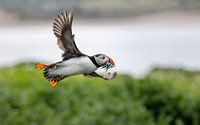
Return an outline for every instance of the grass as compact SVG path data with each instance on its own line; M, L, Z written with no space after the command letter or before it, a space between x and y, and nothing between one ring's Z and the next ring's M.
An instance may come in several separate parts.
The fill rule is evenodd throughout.
M200 96L199 89L200 85L199 81L200 77L200 73L181 69L159 68L155 68L143 78L138 79L128 75L119 75L115 80L107 81L97 78L88 78L80 76L76 76L68 78L59 83L59 85L55 88L49 87L49 82L44 79L41 71L35 70L33 64L25 63L10 67L5 67L0 69L0 117L1 125L67 125L86 125L90 124L97 125L172 125L200 125Z

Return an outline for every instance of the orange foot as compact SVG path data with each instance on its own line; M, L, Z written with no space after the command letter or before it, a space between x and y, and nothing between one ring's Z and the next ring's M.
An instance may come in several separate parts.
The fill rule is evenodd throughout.
M40 69L42 69L46 67L48 65L44 64L37 64L36 63L35 68Z
M56 81L51 81L50 86L52 87L56 87L58 82Z

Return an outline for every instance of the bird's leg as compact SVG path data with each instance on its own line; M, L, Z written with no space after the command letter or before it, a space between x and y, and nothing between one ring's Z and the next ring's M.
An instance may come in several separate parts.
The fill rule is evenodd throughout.
M37 64L36 63L35 68L40 69L42 69L48 66L49 65L43 64Z
M55 76L51 79L50 86L52 87L56 87L59 81L60 81L65 78L65 76L61 76L57 75L59 76Z
M58 81L54 80L50 82L50 86L54 88L55 87L57 86Z

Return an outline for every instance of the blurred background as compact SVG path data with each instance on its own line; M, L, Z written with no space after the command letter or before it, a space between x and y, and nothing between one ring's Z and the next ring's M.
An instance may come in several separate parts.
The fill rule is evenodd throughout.
M156 124L161 125L200 125L200 60L199 56L200 50L200 0L118 0L54 0L0 0L0 88L0 118L1 124L9 125L25 125L29 124L34 125L60 125L64 124L77 125L86 125L90 124L107 125L152 125ZM53 33L52 28L52 23L57 14L65 9L70 10L74 10L75 14L73 25L73 31L78 48L83 52L90 55L98 53L104 53L114 58L116 65L115 71L119 72L118 78L110 81L106 81L96 78L91 79L78 76L66 79L56 88L50 88L47 81L42 77L42 72L34 70L34 63L39 62L51 63L61 60L61 51L56 44L56 38Z

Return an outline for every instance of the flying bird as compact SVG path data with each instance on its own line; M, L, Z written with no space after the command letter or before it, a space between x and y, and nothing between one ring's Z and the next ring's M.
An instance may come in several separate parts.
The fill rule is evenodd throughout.
M67 77L75 75L82 74L85 76L89 76L100 77L107 80L114 78L116 76L116 72L112 74L110 72L102 76L95 71L99 68L103 68L107 71L109 68L113 68L115 65L115 63L112 58L104 54L96 54L92 56L90 56L81 52L77 47L75 43L74 36L74 34L72 34L72 24L74 15L73 11L69 12L65 10L59 14L58 14L53 23L53 31L55 35L57 38L57 44L59 47L64 53L62 55L62 59L64 60L51 64L36 64L35 68L39 69L43 69L43 74L46 79L50 81L50 86L52 87L56 87L57 83Z

